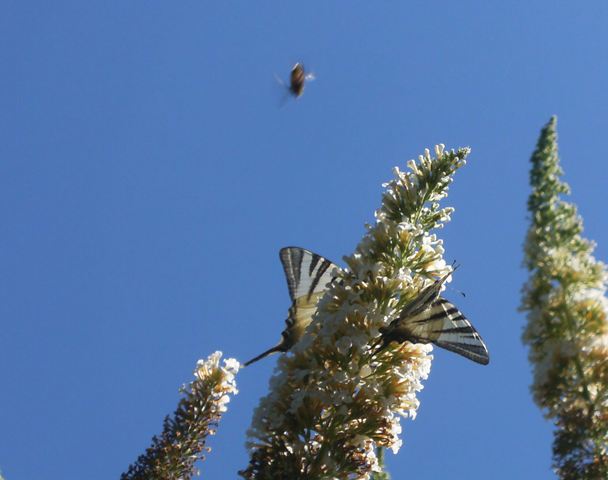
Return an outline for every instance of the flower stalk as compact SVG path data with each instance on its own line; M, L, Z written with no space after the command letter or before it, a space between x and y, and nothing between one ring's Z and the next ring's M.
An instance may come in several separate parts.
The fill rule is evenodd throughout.
M448 222L453 209L440 207L439 202L445 197L454 172L465 163L469 150L445 151L443 146L437 146L433 158L427 149L418 162L410 161L406 172L395 169L395 178L386 184L381 206L354 254L345 258L348 267L335 272L335 279L322 299L304 337L292 348L291 353L280 358L276 372L270 382L270 392L257 407L249 433L250 465L239 474L248 479L353 479L386 478L376 453L378 448L390 448L395 454L402 444L400 418L414 418L419 405L416 395L430 371L432 347L427 344L395 343L378 353L378 347L382 342L380 329L387 326L426 287L452 271L443 259L443 242L430 232Z
M608 273L605 264L593 258L594 243L582 238L583 222L574 205L563 200L561 196L570 194L569 186L561 180L563 172L560 166L557 143L556 120L554 116L543 129L531 160L532 165L530 179L532 191L528 201L531 222L525 245L525 264L531 275L523 290L522 310L527 312L528 322L523 335L523 341L529 348L529 356L534 372L532 391L536 403L555 424L553 451L553 466L560 479L608 479L608 301L605 296L608 283Z
M181 388L182 397L172 417L167 416L164 421L162 434L152 438L152 444L122 476L120 480L186 480L199 473L194 463L205 458L203 452L209 452L210 448L205 445L207 437L214 434L222 415L226 411L230 396L237 393L235 376L239 369L239 363L233 359L227 359L220 365L221 352L216 352L204 360L199 360L194 373L195 379Z

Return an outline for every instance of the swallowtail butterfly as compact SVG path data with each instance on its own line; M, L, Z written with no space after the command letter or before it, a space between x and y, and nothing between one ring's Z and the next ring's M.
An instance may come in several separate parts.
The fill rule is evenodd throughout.
M380 348L376 353L389 346L391 342L431 343L459 354L471 360L484 365L489 363L489 354L483 340L467 318L451 303L439 295L443 285L451 273L449 273L426 288L413 300L402 309L398 317L380 331L382 335ZM338 266L321 256L299 247L285 247L280 252L280 257L285 273L292 302L281 341L273 347L244 364L246 366L272 353L288 351L302 337L316 310L318 302L333 279L331 272Z
M440 347L459 354L475 362L485 365L489 363L489 356L487 348L479 334L466 317L451 303L439 295L443 284L451 274L450 272L426 288L400 312L399 316L386 327L380 329L382 336L382 343L380 350L384 349L393 341L402 342L407 340L413 343L432 343Z

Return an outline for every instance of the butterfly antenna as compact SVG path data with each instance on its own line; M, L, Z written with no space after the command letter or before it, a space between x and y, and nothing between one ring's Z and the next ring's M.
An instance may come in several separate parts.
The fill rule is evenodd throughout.
M452 273L454 273L460 266L461 265L457 263L455 259L452 263ZM466 298L466 294L462 291L454 288L450 286L450 289L453 290L459 294L464 298Z

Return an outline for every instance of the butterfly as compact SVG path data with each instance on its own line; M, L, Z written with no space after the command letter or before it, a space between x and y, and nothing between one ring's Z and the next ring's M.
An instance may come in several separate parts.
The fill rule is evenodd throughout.
M392 321L388 326L380 329L382 344L376 353L387 347L394 341L401 343L406 340L412 343L432 343L440 347L461 355L477 363L485 365L489 363L489 354L486 346L479 334L467 318L451 303L439 295L443 284L452 273L452 271L421 291L419 295L401 310L397 318Z
M323 257L305 249L297 247L286 247L280 250L280 258L287 281L289 293L292 303L289 309L285 328L281 334L282 337L278 344L245 363L244 367L274 353L287 351L300 340L316 311L318 302L325 292L329 283L333 281L332 272L338 266Z
M471 360L484 365L489 363L488 350L480 336L467 318L451 303L439 295L443 285L452 272L450 272L427 287L399 312L398 316L386 327L380 328L381 338L380 348L374 353L379 353L393 342L430 343L459 354ZM321 256L299 247L285 247L280 252L280 257L285 273L292 302L281 341L273 347L244 364L246 366L272 353L288 351L302 337L316 310L318 301L324 294L328 285L333 281L332 272L338 266Z

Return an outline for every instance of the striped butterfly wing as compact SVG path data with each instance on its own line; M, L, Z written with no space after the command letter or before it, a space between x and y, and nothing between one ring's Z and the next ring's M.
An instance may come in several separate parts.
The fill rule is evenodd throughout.
M287 247L280 250L280 257L287 280L289 292L292 302L287 321L287 326L282 335L289 348L299 340L310 323L317 308L317 303L324 294L329 283L333 280L332 272L337 265L317 254L299 247Z
M286 247L280 250L280 257L287 280L290 297L294 302L303 297L310 299L314 294L323 293L326 289L327 284L333 280L331 275L333 268L337 266L330 261L319 255L305 249L298 247Z
M401 311L400 318L416 316L428 309L428 306L434 303L439 296L443 284L453 272L450 272L441 278L435 281L433 284L426 288L412 301Z
M270 354L278 352L285 352L292 348L300 339L311 322L313 316L316 311L318 302L325 292L328 284L333 280L331 273L336 265L324 258L314 253L299 247L287 247L280 250L280 257L286 277L290 296L292 304L289 310L285 328L281 334L281 341L276 345L250 360L244 363L244 367L251 364Z
M480 335L465 316L451 303L447 300L438 296L426 309L414 315L401 319L414 341L425 343L431 342L440 347L459 354L475 362L485 365L489 363L489 356L487 348Z

